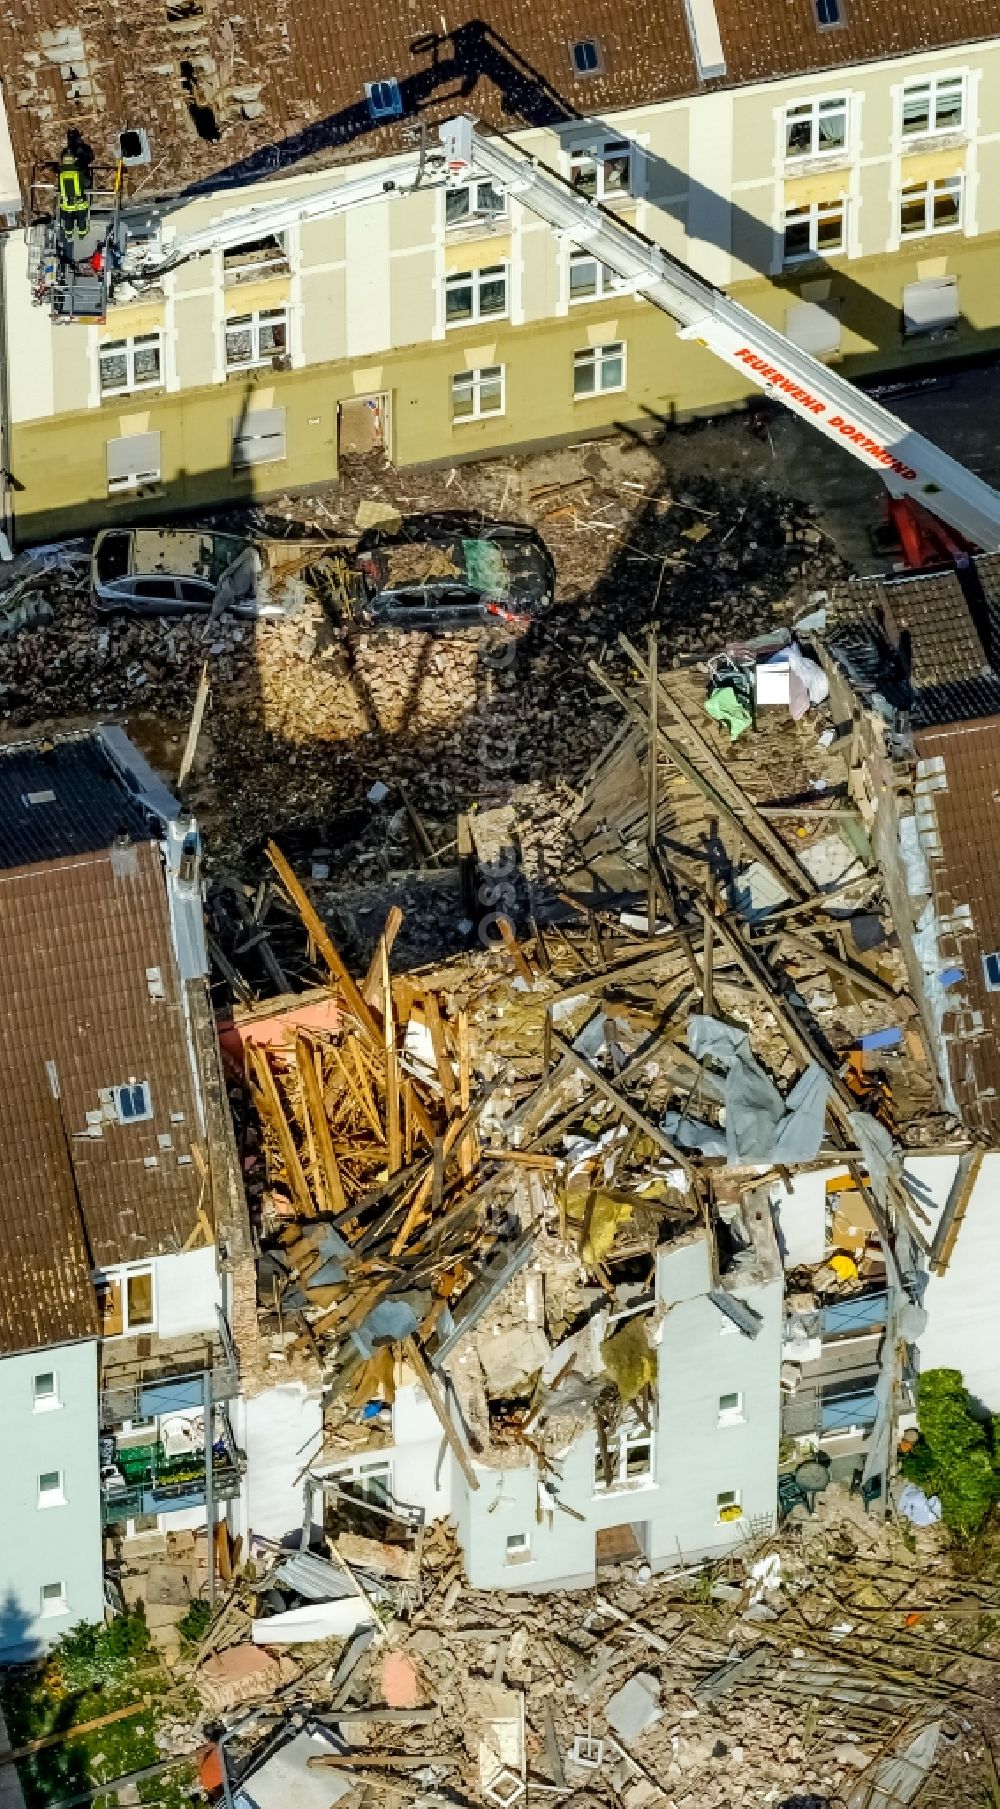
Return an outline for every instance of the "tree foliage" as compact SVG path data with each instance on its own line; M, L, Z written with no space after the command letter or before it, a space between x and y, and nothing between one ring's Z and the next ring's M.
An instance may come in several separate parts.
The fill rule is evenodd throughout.
M926 1371L917 1378L916 1397L920 1442L902 1462L903 1474L930 1494L940 1497L943 1523L961 1537L970 1537L980 1529L1000 1492L1000 1480L994 1456L993 1421L977 1416L959 1370L940 1368Z

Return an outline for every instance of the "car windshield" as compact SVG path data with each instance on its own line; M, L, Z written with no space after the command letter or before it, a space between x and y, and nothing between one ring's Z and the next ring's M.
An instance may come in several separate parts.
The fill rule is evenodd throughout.
M482 592L492 597L500 598L508 596L511 586L511 575L509 565L502 548L496 542L483 539L463 539L461 544L464 570L467 581Z

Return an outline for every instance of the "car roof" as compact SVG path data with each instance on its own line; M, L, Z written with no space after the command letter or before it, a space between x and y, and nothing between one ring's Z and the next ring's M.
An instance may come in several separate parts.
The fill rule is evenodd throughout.
M130 572L132 576L163 575L200 578L214 584L250 543L241 537L196 529L137 529L131 531Z

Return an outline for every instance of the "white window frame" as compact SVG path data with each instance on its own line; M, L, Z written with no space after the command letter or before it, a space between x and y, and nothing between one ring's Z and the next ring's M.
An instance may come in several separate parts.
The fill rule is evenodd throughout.
M40 1511L52 1509L66 1505L66 1497L64 1485L64 1473L60 1467L49 1472L40 1473L38 1477L37 1506ZM43 1490L43 1484L47 1478L55 1478L54 1484Z
M850 96L846 93L833 96L816 96L786 106L783 119L783 152L785 162L794 166L800 162L816 159L826 160L846 157L850 151L851 115ZM824 148L820 141L820 120L824 112L831 113L835 110L842 112L844 123L844 139L842 144ZM806 150L791 150L788 141L790 128L795 123L802 123L807 120L810 128L810 144Z
M338 1465L324 1471L319 1479L336 1483L342 1488L354 1488L359 1492L349 1499L355 1500L358 1506L364 1507L368 1501L381 1508L385 1506L385 1502L376 1494L367 1494L368 1486L371 1480L378 1479L383 1485L385 1496L389 1501L393 1500L394 1467L391 1459L380 1458L374 1459L358 1459L354 1464Z
M223 283L225 287L235 287L245 281L262 279L287 273L290 267L288 245L286 232L282 231L274 234L263 234L257 239L248 239L235 246L224 248L222 252ZM276 241L276 248L268 251L268 255L262 258L247 256L240 261L237 255L265 245L265 241L272 238Z
M908 184L903 180L898 199L898 224L900 241L904 242L921 238L963 231L965 223L965 182L961 173L946 177L930 178L922 183ZM957 191L958 205L956 220L939 225L934 223L934 207L935 191L941 189ZM922 188L924 195L924 223L921 229L904 228L903 209L908 197L911 201Z
M63 1404L59 1396L58 1383L58 1371L37 1372L32 1379L32 1413L43 1413L61 1408ZM41 1381L51 1379L52 1386L50 1390L43 1393L39 1391L38 1385Z
M624 392L627 386L627 349L625 340L584 348L573 353L573 398L575 402L595 400L599 396ZM613 384L596 383L592 390L576 390L576 372L591 363L595 372L595 379L602 376L606 364L621 359L621 381Z
M716 1523L722 1525L739 1524L743 1518L743 1509L740 1489L733 1489L718 1492L716 1498ZM730 1514L724 1518L724 1511L733 1508L740 1510L735 1514Z
M446 330L460 330L484 321L489 322L508 318L510 309L510 269L507 260L495 264L483 265L467 271L449 272L445 275L444 290L444 322ZM447 295L466 285L470 286L471 312L461 319L448 320ZM483 313L481 309L481 291L487 282L493 284L500 280L501 273L504 287L504 304L502 309Z
M491 178L477 178L444 190L444 218L446 232L451 233L477 225L481 227L507 221L509 216L509 204L506 190ZM467 211L457 218L448 219L447 197L464 192L469 198L470 203ZM482 207L478 205L480 192L483 188L492 190L500 196L501 206L498 210Z
M116 1120L121 1125L126 1127L133 1124L151 1120L153 1116L153 1109L150 1082L131 1078L128 1082L115 1084L110 1090L112 1094ZM143 1110L126 1113L123 1109L123 1096L127 1094L132 1095L141 1090L143 1095Z
M162 471L162 439L159 430L154 430L159 444L160 463L155 469L137 470L124 476L107 477L107 493L109 497L131 494L160 484ZM111 439L148 439L153 436L149 433L135 435L115 435ZM105 445L105 458L107 463L107 447L110 441Z
M280 450L276 449L279 435L251 431L256 412L252 411L232 423L231 455L232 469L236 472L252 470L261 465L283 462L287 459L287 410L284 404L278 404L274 408L260 411L260 415L281 415ZM265 448L265 456L240 456L241 448L251 449L255 441L274 441L273 449Z
M903 146L929 137L965 133L968 113L968 86L965 74L938 72L918 80L903 84L900 90L899 107L899 135ZM961 113L958 123L937 124L939 97L943 89L960 89ZM927 91L927 124L907 130L905 118L907 98L913 98Z
M69 1610L69 1606L65 1581L54 1581L40 1585L40 1618L52 1618L66 1614ZM58 1597L47 1597L46 1592L57 1588L60 1592Z
M380 122L401 117L404 109L398 78L391 76L381 78L365 83L365 94L370 115L373 121Z
M848 204L846 196L834 202L812 202L803 207L786 207L784 215L782 230L781 263L784 269L803 263L843 255L847 244L847 226ZM788 253L785 246L788 225L792 216L797 216L794 223L798 224L803 219L807 219L809 228L809 247L805 251ZM837 214L840 216L841 226L840 241L838 245L820 249L818 242L820 222Z
M131 335L118 339L109 339L99 342L97 351L98 373L98 393L101 400L142 390L163 388L165 384L164 369L164 334L158 329L148 333ZM104 385L102 379L102 365L106 354L112 354L117 358L124 354L126 362L126 378L124 383ZM136 351L148 349L155 344L157 356L157 371L155 377L136 376Z
M504 415L506 398L506 379L505 366L501 364L474 368L454 373L451 380L452 416L452 426L460 427L472 421L493 418ZM469 391L472 402L471 412L457 415L454 411L456 388L460 387ZM483 406L483 389L487 378L492 386L498 378L500 397L498 406Z
M253 368L270 367L276 357L288 357L290 353L290 311L286 303L278 306L242 311L227 316L224 324L223 343L224 359L226 374L239 373ZM251 332L251 355L248 359L230 360L229 335L231 331ZM284 330L285 345L277 350L261 351L261 332L264 327L272 327L280 320Z
M599 1495L644 1489L655 1486L655 1434L652 1426L648 1431L636 1418L620 1425L609 1441L609 1452L612 1458L612 1479L610 1483L605 1481L599 1444L595 1446L595 1471L594 1494ZM631 1453L648 1445L648 1461L646 1469L637 1475L628 1475L628 1461ZM617 1450L617 1465L614 1459Z
M104 1342L155 1332L157 1325L158 1298L156 1267L152 1261L127 1265L120 1265L108 1267L97 1272L96 1281L99 1286L118 1285L120 1292L122 1319L122 1332L105 1335ZM151 1278L151 1319L134 1325L130 1322L128 1300L128 1280L148 1274Z
M733 1390L720 1395L718 1411L718 1424L720 1428L733 1425L745 1423L744 1400L743 1391Z
M506 1535L505 1548L505 1566L522 1566L532 1561L531 1537L529 1532L519 1532Z
M570 251L567 264L567 296L569 305L582 305L615 294L621 294L624 281L591 252L583 248ZM579 269L588 264L594 265L595 285L591 293L574 295L572 281L573 268Z
M635 199L637 166L636 147L632 141L625 138L607 135L574 146L569 150L568 165L568 176L571 186L586 195L589 191L577 182L578 175L584 172L588 164L593 164L595 173L595 186L592 198L601 203L623 202ZM621 161L623 152L627 155L628 171L625 188L607 185L607 171L609 163Z

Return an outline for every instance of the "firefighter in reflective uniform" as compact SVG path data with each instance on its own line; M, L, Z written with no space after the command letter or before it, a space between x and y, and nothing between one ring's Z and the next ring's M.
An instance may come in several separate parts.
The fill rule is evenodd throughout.
M88 188L88 174L81 161L72 149L68 147L61 155L58 177L59 205L59 219L65 237L84 239L89 231L91 206Z

